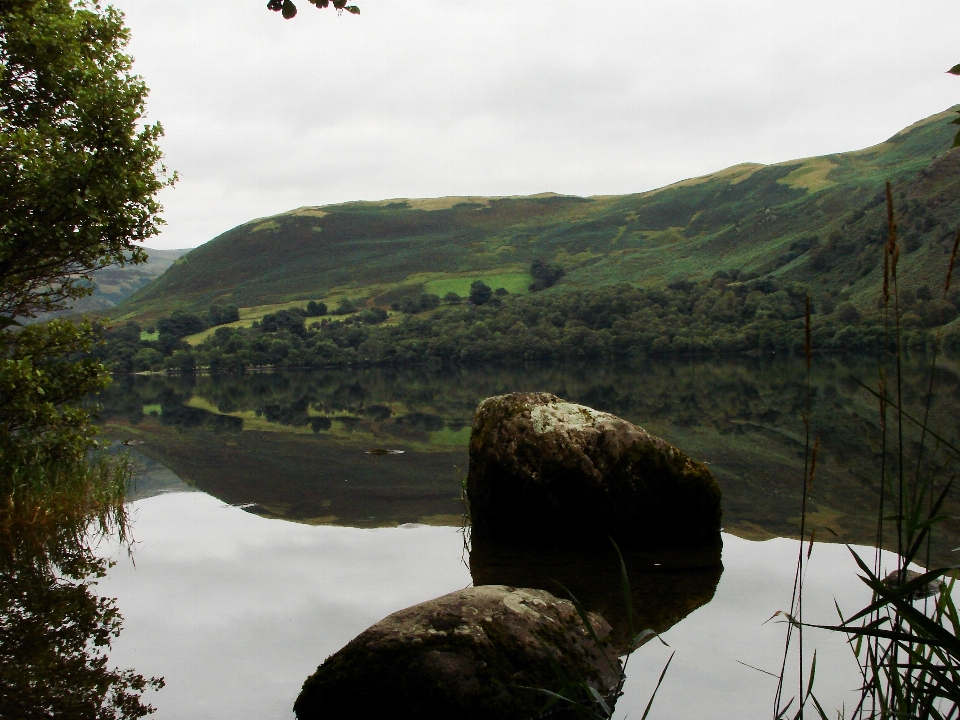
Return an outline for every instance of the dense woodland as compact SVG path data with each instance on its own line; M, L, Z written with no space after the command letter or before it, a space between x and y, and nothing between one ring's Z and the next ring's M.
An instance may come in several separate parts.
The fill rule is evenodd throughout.
M470 298L424 296L395 305L392 317L384 308L342 304L329 315L321 302L268 315L249 328L219 327L199 345L191 346L182 338L235 318L236 308L213 307L206 317L175 312L148 329L132 322L109 329L99 356L119 372L154 370L236 372L255 367L326 367L368 365L406 365L430 362L465 364L591 358L619 359L690 354L784 353L802 352L807 286L719 271L711 280L694 283L680 280L664 288L645 289L624 285L589 290L557 289L517 297L475 282ZM828 295L812 303L813 344L818 350L867 352L883 348L887 336L882 311L862 312L841 298ZM960 292L942 298L942 290L923 286L901 290L901 323L906 347L922 351L933 344L933 329L960 316ZM947 349L960 349L960 329L950 325L943 336ZM156 331L156 340L141 340L143 330Z

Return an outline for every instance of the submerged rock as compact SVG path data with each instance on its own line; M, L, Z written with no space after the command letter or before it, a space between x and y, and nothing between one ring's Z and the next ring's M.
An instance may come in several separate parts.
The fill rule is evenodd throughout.
M614 415L564 401L550 393L515 393L485 399L477 409L469 447L470 460L467 489L474 536L497 538L524 536L549 542L595 540L605 542L608 534L623 543L660 541L673 544L714 538L720 533L721 491L709 470L663 440Z
M600 643L593 642L571 603L542 590L520 589L504 586L471 587L400 611L370 627L328 659L306 681L293 709L300 720L345 717L414 717L425 720L456 717L460 720L531 718L546 705L546 695L525 688L561 689L554 662L573 678L584 678L603 695L611 696L619 681L620 663L609 642L610 627L598 614L588 616ZM558 713L549 717L567 717Z
M930 597L939 593L944 589L945 583L938 578L925 583L911 592L904 595L904 599L911 601ZM901 571L893 570L884 578L883 582L888 588L893 589L899 588L901 585L909 583L920 577L922 573L907 569L902 569Z

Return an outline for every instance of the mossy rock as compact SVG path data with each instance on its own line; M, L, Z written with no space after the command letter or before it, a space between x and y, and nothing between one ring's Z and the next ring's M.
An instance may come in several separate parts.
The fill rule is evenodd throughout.
M521 589L505 586L470 587L394 613L371 627L325 661L306 681L293 709L299 720L347 717L415 717L421 720L457 718L461 720L508 720L535 717L546 704L547 696L528 688L561 690L555 663L571 678L582 678L612 701L621 667L609 640L610 626L597 614L588 615L599 643L591 638L572 604L541 590ZM566 710L559 708L547 717L564 719Z
M721 490L707 467L665 441L616 416L564 401L550 393L514 393L485 399L477 409L470 442L470 462L467 486L473 532L478 538L523 538L546 542L605 542L608 534L624 544L678 544L711 541L719 535L721 518Z

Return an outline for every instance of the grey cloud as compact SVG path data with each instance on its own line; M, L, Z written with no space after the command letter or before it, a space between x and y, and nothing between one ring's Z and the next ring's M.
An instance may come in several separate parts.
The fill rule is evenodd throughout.
M641 191L745 161L771 162L868 146L960 99L960 80L942 74L957 61L954 39L960 8L940 2L741 2L733 0L589 2L554 0L363 0L358 18L304 6L296 19L286 23L256 0L195 3L190 0L120 0L132 30L136 67L152 89L149 115L165 124L167 162L183 174L180 186L163 194L168 226L154 245L173 248L198 244L238 223L299 205L404 196L534 193L549 190L587 195Z

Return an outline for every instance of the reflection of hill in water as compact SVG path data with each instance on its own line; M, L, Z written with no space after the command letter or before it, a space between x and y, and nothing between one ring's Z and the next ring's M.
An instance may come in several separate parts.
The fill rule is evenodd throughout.
M543 390L625 417L711 464L724 492L724 529L745 537L789 536L796 532L803 458L804 369L801 360L711 359L707 361L652 362L626 368L588 366L497 370L355 370L261 373L242 376L119 378L104 397L105 418L115 434L145 438L143 450L195 486L233 503L257 503L261 512L295 519L362 525L427 519L451 522L460 513L458 468L465 468L467 441L474 408L484 397L514 390ZM873 537L880 441L877 402L851 379L851 374L873 384L876 362L816 357L813 374L813 431L821 436L821 456L812 496L814 526L831 528L849 540L866 543ZM960 379L950 363L939 373L933 424L948 438L957 438L960 420L954 411L960 398ZM918 361L905 370L904 397L919 398L927 382ZM363 452L374 447L405 448L403 456L372 457ZM955 547L960 537L948 527L944 547Z
M614 643L625 652L631 641L619 561L612 546L589 549L553 548L521 548L473 540L470 552L470 570L475 585L501 585L542 589L561 597L566 597L565 587L589 612L598 612L612 625ZM629 578L635 630L652 629L662 633L712 599L722 573L721 546L719 539L710 547L649 551L623 548L623 559Z

